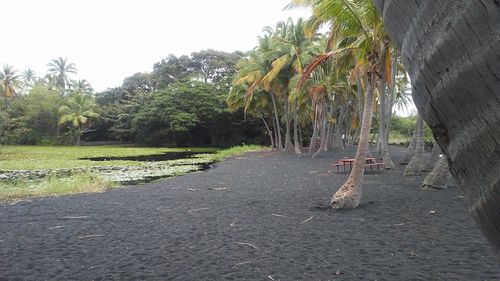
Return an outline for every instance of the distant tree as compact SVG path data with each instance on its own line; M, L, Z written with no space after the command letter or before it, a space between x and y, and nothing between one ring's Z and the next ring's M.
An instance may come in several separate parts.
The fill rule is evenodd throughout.
M94 91L91 85L87 80L83 79L80 79L76 80L71 80L71 91L86 94L90 94L94 92Z
M4 99L4 109L6 109L8 105L8 98L11 98L15 96L18 90L22 89L22 83L20 79L19 75L17 75L17 71L11 66L7 64L5 64L2 71L0 73L0 81L2 88L2 92Z
M167 58L163 59L159 62L154 64L152 75L152 78L155 82L157 89L163 89L174 83L179 82L187 81L192 72L191 68L192 66L190 57L186 56L177 57L174 55L169 55Z
M188 132L196 127L203 128L209 132L211 145L217 145L216 141L217 137L217 129L223 125L216 122L227 109L224 102L226 93L217 89L213 84L196 81L187 83L176 83L165 89L153 95L150 103L140 108L139 112L134 117L132 127L137 135L138 141L150 144L172 144L177 145L181 139L187 137Z
M63 105L63 99L56 90L51 90L42 84L35 84L32 89L26 97L27 105L27 111L25 117L24 126L30 131L27 135L27 142L31 144L48 143L54 143L57 132L57 124L59 116L58 111L59 107Z
M123 89L131 93L149 93L153 92L156 88L156 86L151 74L147 73L142 73L138 72L131 76L124 79L122 86Z
M75 93L67 99L66 105L64 105L59 108L60 117L59 121L61 125L70 121L73 126L76 138L77 138L76 145L80 145L81 141L81 136L85 133L90 131L90 118L96 118L100 115L94 111L96 106L95 102L91 96L79 93Z
M23 84L23 93L25 94L32 89L33 86L36 81L36 74L34 70L30 69L27 69L22 72L21 76Z
M53 76L55 79L55 84L60 92L61 96L65 96L66 92L71 85L71 81L69 76L72 74L76 74L77 72L76 66L72 63L68 63L67 58L60 57L52 60L48 65L48 74Z
M211 83L226 87L229 89L231 85L231 80L236 72L236 64L244 55L243 53L239 52L228 53L209 49L210 50L204 50L192 53L191 58L190 70L192 71L192 77L207 83Z

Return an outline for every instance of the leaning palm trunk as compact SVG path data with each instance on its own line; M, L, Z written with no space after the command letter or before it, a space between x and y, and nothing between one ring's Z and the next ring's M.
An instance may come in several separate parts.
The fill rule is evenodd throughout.
M411 78L415 104L428 125L432 130L437 142L445 154L452 174L463 188L471 206L471 212L488 236L500 258L500 162L500 103L498 97L500 90L498 60L500 56L500 21L498 1L444 0L435 1L385 0L374 0L379 11L383 12L384 24L396 44L400 48L402 57Z
M415 152L417 139L417 130L415 130L413 134L410 142L405 153L399 162L402 165L406 165L409 163L413 156Z
M318 112L318 108L317 103L313 105L314 113L313 128L313 132L310 143L308 152L311 156L313 154L316 144L316 140L317 138L319 125L318 121L319 119Z
M264 124L266 128L267 133L270 139L271 147L274 151L275 147L274 141L273 137L273 134L268 125L265 119L261 116L260 117Z
M277 150L280 151L284 150L283 149L281 138L281 128L278 115L275 98L273 94L271 93L269 93L271 97L273 106L273 109L275 117L275 124L276 128L275 131L277 132L276 137L277 137L276 142L275 142L278 148Z
M410 162L407 166L404 171L404 175L407 176L420 175L424 167L424 148L425 144L424 140L423 123L422 117L419 115L417 116L416 139L416 146L415 153L412 158Z
M424 171L432 171L436 164L439 160L442 153L441 149L439 147L436 143L434 143L430 157L424 166L423 172Z
M443 156L441 156L430 173L427 175L422 184L422 189L426 189L430 188L437 189L444 189L446 186L447 179L451 176L446 158Z
M320 141L320 145L317 151L312 157L313 158L320 154L322 151L326 151L327 150L326 146L327 138L327 116L328 104L326 100L324 100L323 103L321 111L321 120Z
M347 180L333 196L330 205L334 208L355 208L359 205L361 196L361 181L364 174L364 170L366 158L368 152L369 134L371 127L373 112L374 96L373 92L374 86L374 81L369 81L372 79L368 79L367 88L364 106L360 137L354 163L350 174Z
M394 169L395 166L389 154L388 143L386 140L388 138L386 128L387 124L386 105L386 97L387 93L386 88L386 82L385 84L386 77L385 70L386 62L385 56L388 54L384 54L382 61L382 68L384 71L382 71L382 77L379 94L380 94L380 103L379 116L380 120L379 129L379 140L378 142L380 155L383 160L383 165L385 169Z
M301 154L299 142L298 137L298 129L299 131L298 122L298 114L297 110L298 104L297 106L297 101L295 101L294 104L293 118L294 124L293 123L294 129L294 150L296 155Z
M291 135L290 132L291 128L290 115L290 105L288 99L289 98L286 98L285 105L285 123L286 127L285 136L285 146L284 150L287 152L292 152L294 149L293 145L290 139Z

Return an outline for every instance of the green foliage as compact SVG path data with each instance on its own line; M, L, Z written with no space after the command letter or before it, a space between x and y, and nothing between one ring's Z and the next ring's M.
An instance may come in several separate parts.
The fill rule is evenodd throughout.
M19 170L71 168L82 167L90 167L97 164L89 160L82 160L82 158L103 157L101 156L114 157L121 157L141 155L150 155L183 150L182 148L158 148L136 147L108 146L8 146L0 146L0 170ZM133 161L114 161L111 164L109 161L99 162L100 166L120 165L124 166L135 165L140 165L140 163ZM205 148L191 148L192 151L201 152L211 152L215 149Z
M176 145L179 138L185 137L185 133L196 127L209 127L211 122L215 119L217 115L222 113L226 110L223 106L223 102L225 95L212 84L194 81L189 83L177 83L162 91L154 93L150 103L142 107L134 117L132 126L139 142L147 144L167 144Z
M394 115L392 119L391 134L391 139L398 139L398 142L407 142L411 139L415 129L416 125L416 119L417 119L416 115L405 117ZM424 133L425 143L429 144L433 143L433 138L431 129L424 123Z
M221 150L219 150L216 154L212 156L214 160L215 161L219 161L229 157L234 157L232 156L240 155L249 152L263 151L264 147L256 145L242 145L240 146L235 146L227 149Z

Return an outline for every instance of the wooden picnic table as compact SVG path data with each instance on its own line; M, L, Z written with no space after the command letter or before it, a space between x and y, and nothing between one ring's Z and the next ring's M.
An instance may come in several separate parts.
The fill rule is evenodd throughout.
M349 166L349 171L353 170L352 169L353 164L355 161L355 159L353 158L341 158L343 159L339 159L337 163L334 164L335 167L337 167L337 172L340 172L340 166L344 167L343 168L343 171L346 172L346 167ZM376 158L371 157L367 157L365 161L366 161L366 164L371 165L375 164L380 164L381 163L376 163ZM379 166L377 165L377 169Z

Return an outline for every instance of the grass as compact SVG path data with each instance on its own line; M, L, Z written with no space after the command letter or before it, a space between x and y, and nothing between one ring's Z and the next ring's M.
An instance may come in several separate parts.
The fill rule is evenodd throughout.
M167 152L182 151L186 148L150 148L109 146L87 147L53 146L0 146L0 170L44 170L51 169L102 166L120 166L141 165L145 162L131 161L104 161L98 162L87 160L82 160L78 158L101 157L118 157L159 154ZM35 181L0 181L0 201L9 201L38 196L58 196L67 194L97 192L102 192L110 188L119 187L119 185L95 174L85 173L76 174L66 177L55 176ZM252 151L258 151L264 149L260 146L252 145L246 145L220 150L213 154L203 154L198 156L207 158L213 161L220 161L226 158ZM188 148L192 151L199 152L213 152L217 150L213 148Z
M10 201L23 198L38 196L57 196L78 193L102 192L110 188L117 187L117 184L105 180L98 176L90 174L82 174L64 178L52 177L44 180L25 182L0 182L0 201Z
M254 145L245 145L241 146L237 146L222 150L217 151L217 153L212 155L214 161L220 161L226 158L254 151L260 151L264 149L262 146Z
M25 170L48 169L86 167L96 166L95 161L85 160L81 160L78 158L107 157L121 157L143 155L161 154L167 152L183 151L186 148L161 148L139 147L101 146L83 146L79 147L75 146L0 146L0 170ZM99 163L100 166L114 166L118 165L123 166L139 165L140 162L134 161L104 161ZM211 148L189 148L193 151L198 152L212 152L217 149Z

